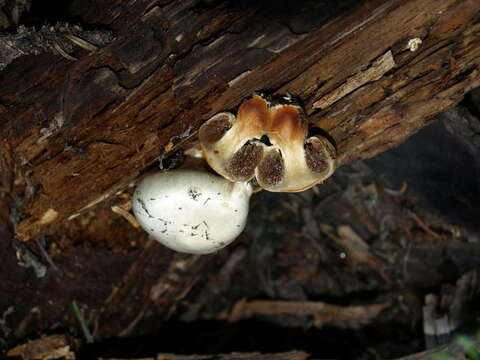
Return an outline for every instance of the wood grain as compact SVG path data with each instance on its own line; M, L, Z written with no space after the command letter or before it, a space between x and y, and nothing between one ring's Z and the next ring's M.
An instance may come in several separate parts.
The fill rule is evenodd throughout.
M117 36L111 44L75 62L49 55L17 59L5 69L0 80L1 155L4 187L9 193L21 195L21 220L16 229L17 238L25 241L49 232L58 224L125 188L139 177L143 169L164 154L166 146L194 134L202 123L215 113L235 107L255 90L290 92L304 101L310 121L328 132L336 142L341 163L372 156L396 145L431 121L436 113L454 105L471 89L480 85L479 4L476 0L453 1L411 0L372 1L330 18L308 7L308 2L294 15L286 9L272 10L257 4L232 5L224 2L206 6L196 1L168 1L149 7L148 2L138 0L124 5L121 1L99 2L89 10L79 0L72 5L72 10L82 14L85 21L108 24ZM389 69L384 73L375 70L385 54L391 54ZM414 52L408 44L412 38L422 42ZM326 97L331 99L322 107Z

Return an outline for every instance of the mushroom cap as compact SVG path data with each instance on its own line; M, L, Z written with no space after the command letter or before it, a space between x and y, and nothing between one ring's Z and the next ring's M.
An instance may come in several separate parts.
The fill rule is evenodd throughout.
M230 181L239 182L248 181L255 176L258 183L264 190L276 192L290 192L303 191L328 178L333 172L336 166L336 152L334 147L327 138L320 136L307 137L309 129L301 108L297 105L285 104L271 105L265 98L256 95L241 104L236 116L225 111L214 116L201 126L199 133L199 139L209 165L218 173Z
M196 170L180 169L166 172L160 172L147 176L138 184L133 197L133 211L140 225L153 237L158 241L169 248L180 252L196 254L205 254L214 252L230 244L243 230L246 223L249 207L249 200L253 190L248 183L234 183L216 175Z

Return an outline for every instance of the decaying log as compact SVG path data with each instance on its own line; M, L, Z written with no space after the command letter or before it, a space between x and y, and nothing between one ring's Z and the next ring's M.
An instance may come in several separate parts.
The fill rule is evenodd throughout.
M2 70L16 58L27 55L37 55L41 53L51 53L56 55L60 55L67 59L74 61L78 59L72 53L77 47L90 52L97 51L99 46L104 46L113 39L113 34L109 31L104 30L92 31L85 31L81 27L56 24L55 26L44 26L38 30L21 26L17 29L17 33L0 36L0 71Z
M74 217L132 183L144 169L186 137L194 135L200 124L215 113L236 107L241 100L256 90L294 94L304 102L309 121L328 132L338 147L340 163L372 156L396 145L433 119L435 114L457 103L467 91L479 85L480 44L479 3L475 0L408 0L372 1L329 18L328 6L320 9L309 2L289 9L263 6L261 2L234 5L228 2L164 1L152 5L146 1L125 2L118 0L93 3L75 1L70 8L87 22L107 25L115 32L116 40L100 50L73 63L52 55L18 58L3 71L0 86L2 133L1 151L3 186L9 193L19 195L17 237L24 241L46 234L63 221Z

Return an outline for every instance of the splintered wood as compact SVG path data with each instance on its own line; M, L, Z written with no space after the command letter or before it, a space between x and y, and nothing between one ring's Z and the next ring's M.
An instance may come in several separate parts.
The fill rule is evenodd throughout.
M313 103L313 109L324 109L355 90L370 82L379 80L383 75L395 66L395 62L391 51L389 51L376 60L373 63L368 69L360 72L348 78L344 84L330 93L324 96L319 100Z

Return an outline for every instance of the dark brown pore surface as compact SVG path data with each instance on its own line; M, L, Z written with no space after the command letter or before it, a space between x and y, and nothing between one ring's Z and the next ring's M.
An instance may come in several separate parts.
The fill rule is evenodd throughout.
M305 154L307 166L312 170L319 173L327 170L328 164L325 152L322 146L316 142L312 142L305 145Z
M254 174L255 169L262 157L263 153L263 147L259 146L254 143L247 143L240 148L234 155L230 161L226 170L232 176L239 181L245 181L250 179Z
M275 185L281 182L283 178L285 169L283 159L281 154L279 150L272 150L267 153L264 157L260 163L258 167L258 176L261 181L266 184L271 185Z
M232 127L227 116L226 115L211 120L209 123L202 127L199 133L199 139L208 143L212 143L217 141L221 139L226 132Z

